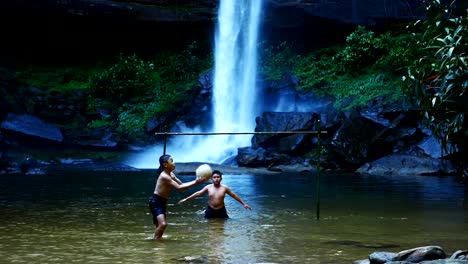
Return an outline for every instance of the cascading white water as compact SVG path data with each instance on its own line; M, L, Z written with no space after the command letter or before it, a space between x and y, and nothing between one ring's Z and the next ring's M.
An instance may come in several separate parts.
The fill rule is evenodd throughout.
M226 0L221 2L219 9L217 31L215 46L215 71L213 97L214 117L214 132L254 132L255 124L254 120L257 115L256 103L257 47L259 21L262 2L247 0ZM223 146L222 157L234 155L238 147L250 145L250 136L231 135L229 136L218 136L216 145Z
M256 109L257 89L256 85L257 65L257 49L258 35L262 5L262 0L221 0L218 12L218 17L215 40L215 61L213 91L213 120L214 126L211 132L253 132L255 127L255 119L260 109ZM210 136L176 136L168 142L167 153L173 155L176 161L183 162L190 162L197 161L204 162L221 163L224 159L237 154L237 148L250 145L251 135L214 135ZM163 152L163 146L156 146L142 154L133 156L126 164L139 168L153 168L158 166L157 159ZM183 132L200 132L200 129L187 129Z

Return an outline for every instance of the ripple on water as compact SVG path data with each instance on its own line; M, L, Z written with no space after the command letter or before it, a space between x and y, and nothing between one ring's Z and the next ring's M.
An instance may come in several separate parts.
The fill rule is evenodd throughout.
M402 179L403 183L378 178L364 179L358 176L348 177L324 176L321 219L316 221L315 203L310 193L314 188L314 180L298 182L286 175L281 178L246 175L227 177L229 185L253 207L252 211L246 210L236 201L227 196L226 202L231 218L226 221L208 221L202 218L207 199L196 199L183 206L174 203L188 193L174 193L168 215L168 227L162 241L147 240L154 232L152 218L147 209L145 189L149 182L154 183L153 175L106 175L96 174L59 177L45 175L26 183L17 179L2 179L7 193L15 193L13 186L22 186L22 192L40 194L34 199L26 195L2 195L0 225L0 254L6 263L165 263L171 263L183 257L206 257L209 263L349 263L357 259L363 259L376 250L389 250L396 251L418 246L429 241L441 246L447 251L459 249L468 243L468 234L459 231L468 229L467 208L464 203L466 189L450 182L450 178L439 179L435 186L430 177L413 183L410 179ZM76 185L83 187L83 192L71 192ZM439 228L427 231L431 225ZM106 190L102 186L113 187ZM103 185L102 177L107 178Z

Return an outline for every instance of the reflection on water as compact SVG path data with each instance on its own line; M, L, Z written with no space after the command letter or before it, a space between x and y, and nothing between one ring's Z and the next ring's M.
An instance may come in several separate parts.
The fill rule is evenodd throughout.
M253 207L252 211L246 210L228 195L226 202L230 220L203 220L207 197L201 197L179 206L177 201L203 186L195 187L182 193L173 192L168 205L168 226L163 241L147 240L155 230L146 203L154 187L154 174L148 172L75 174L68 172L61 175L0 176L0 238L0 254L4 263L178 263L202 261L213 263L345 263L365 258L374 251L388 251L393 252L424 245L439 245L449 254L455 250L465 248L468 243L468 223L467 188L450 177L373 177L353 175L322 175L321 190L320 220L316 221L316 176L306 174L269 176L247 175L224 175L223 182ZM185 181L193 179L188 176L180 178Z

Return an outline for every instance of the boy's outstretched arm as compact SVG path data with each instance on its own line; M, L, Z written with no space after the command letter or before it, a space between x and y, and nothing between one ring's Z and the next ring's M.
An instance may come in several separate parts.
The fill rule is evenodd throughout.
M251 207L247 204L235 193L230 190L230 188L227 188L226 191L227 195L228 194L240 203L242 204L245 209L247 209L251 210Z
M198 178L194 180L188 182L180 183L176 180L171 178L170 181L171 186L178 191L183 191L194 186L202 183L207 180L200 178Z
M178 204L181 204L185 202L200 196L207 192L208 188L207 187L209 186L205 186L204 188L199 191L198 191L183 199L178 202Z
M172 180L176 181L179 185L183 184L183 183L180 179L179 180L173 172L171 172L171 176L170 174Z

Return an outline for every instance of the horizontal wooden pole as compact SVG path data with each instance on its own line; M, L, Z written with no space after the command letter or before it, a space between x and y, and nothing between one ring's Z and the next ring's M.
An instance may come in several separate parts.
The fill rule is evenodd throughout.
M328 132L326 131L278 131L276 132L155 132L154 135L241 135L250 134L261 135L282 134L289 134L287 135L294 134L325 134Z

